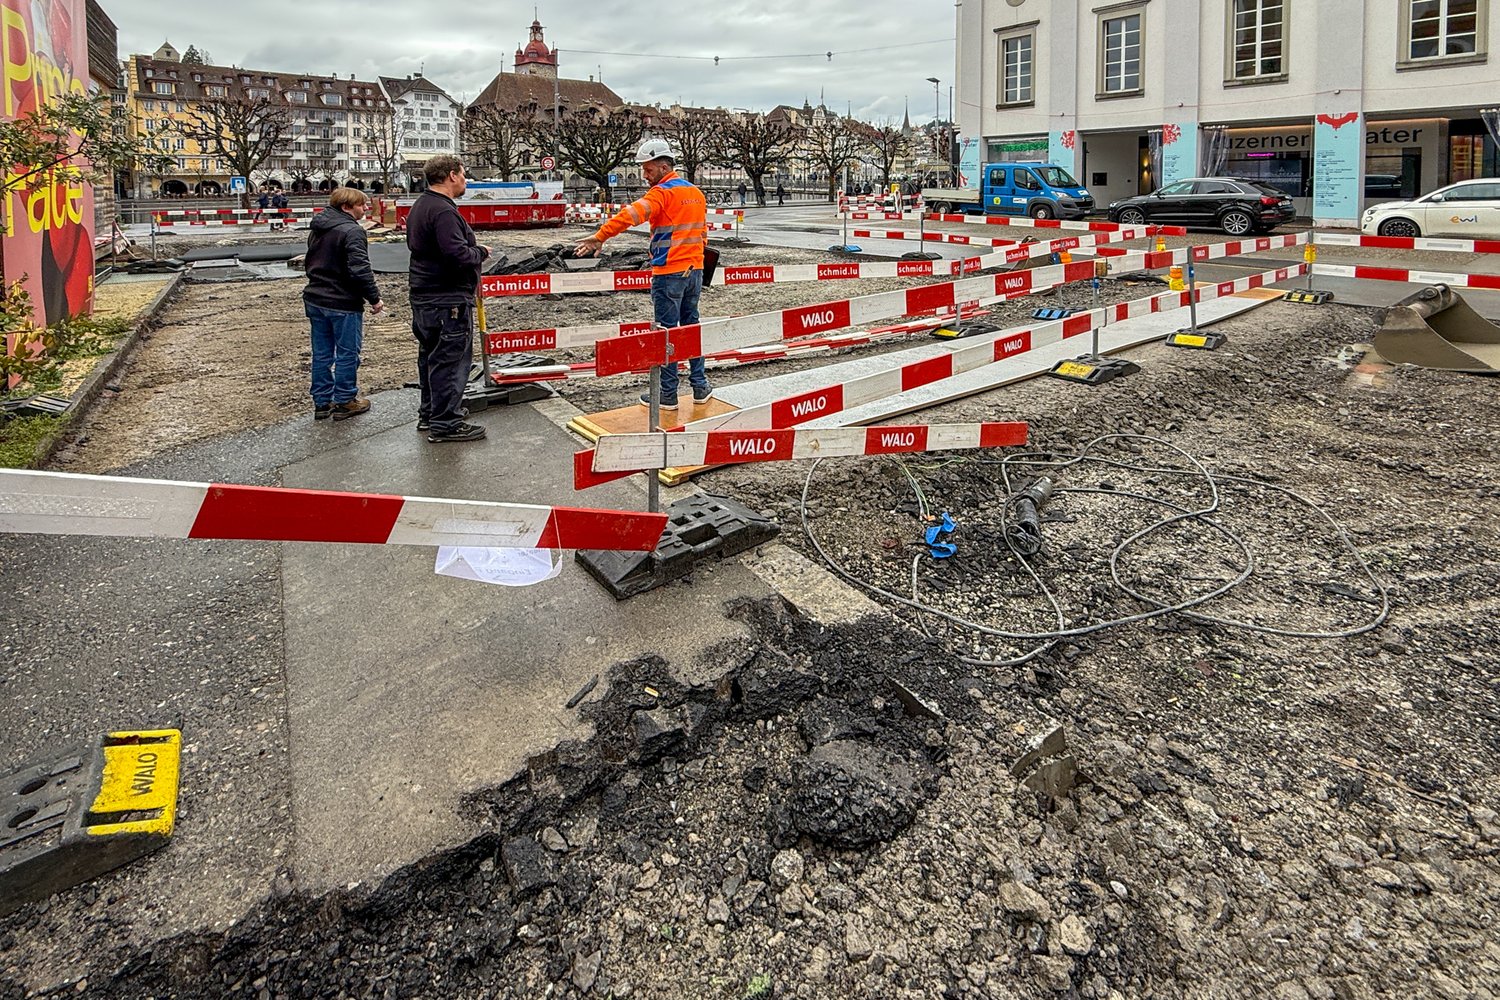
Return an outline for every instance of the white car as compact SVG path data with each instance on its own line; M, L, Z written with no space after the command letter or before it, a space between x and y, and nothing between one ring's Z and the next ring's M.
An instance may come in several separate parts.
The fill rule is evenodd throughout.
M1431 236L1476 239L1500 239L1500 178L1484 178L1461 182L1442 188L1415 200L1386 202L1366 209L1362 218L1361 231L1366 234L1401 237Z

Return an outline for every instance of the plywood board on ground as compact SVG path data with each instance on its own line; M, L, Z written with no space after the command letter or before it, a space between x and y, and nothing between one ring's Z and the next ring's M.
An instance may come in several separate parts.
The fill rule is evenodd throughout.
M650 433L647 407L637 404L629 406L576 417L568 423L568 429L580 435L591 443L608 434ZM735 412L739 408L714 396L703 404L695 404L684 400L679 411L661 410L659 425L661 430L673 430L688 422ZM658 474L659 481L666 486L680 485L693 475L712 467L664 468Z

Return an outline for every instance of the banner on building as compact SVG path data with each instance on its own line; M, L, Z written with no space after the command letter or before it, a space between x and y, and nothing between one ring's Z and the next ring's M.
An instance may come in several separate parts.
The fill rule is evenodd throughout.
M1078 138L1076 130L1063 130L1049 132L1048 155L1049 162L1063 167L1076 177L1078 173Z
M1165 185L1181 180L1198 176L1198 126L1196 122L1165 123L1161 129L1160 177L1158 185Z
M979 186L982 142L977 136L960 136L958 141L959 153L958 167L959 175L957 182L958 187Z
M93 238L94 214L92 186L74 170L61 169L49 174L26 178L28 164L8 164L1 210L4 241L0 241L0 270L6 283L23 282L34 306L36 323L51 323L89 310L93 291ZM85 0L50 0L46 3L23 0L0 0L0 28L3 56L0 109L5 121L14 121L67 94L87 96L90 88Z
M1357 226L1360 220L1365 134L1362 113L1351 111L1316 115L1314 124L1313 187L1313 216L1315 225Z

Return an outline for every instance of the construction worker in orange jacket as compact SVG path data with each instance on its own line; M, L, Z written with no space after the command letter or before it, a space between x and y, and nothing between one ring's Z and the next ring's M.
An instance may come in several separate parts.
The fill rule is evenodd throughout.
M649 224L652 267L652 291L655 325L662 329L698 324L706 242L706 200L701 190L675 173L675 158L667 141L648 138L638 147L636 159L646 180L652 185L645 195L602 224L592 236L578 243L574 256L596 256L605 241L635 225ZM703 359L700 355L689 360L689 377L694 406L706 403L712 395ZM679 375L676 363L661 367L661 409L678 410ZM642 393L640 403L649 405L649 393Z

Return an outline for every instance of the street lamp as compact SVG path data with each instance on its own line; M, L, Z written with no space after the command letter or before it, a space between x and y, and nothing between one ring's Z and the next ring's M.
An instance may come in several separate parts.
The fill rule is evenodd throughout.
M940 79L935 77L930 77L925 79L934 85L934 141L940 145L943 141L943 133L940 124L941 117L940 94ZM946 175L952 172L946 163L948 159L947 150L944 148L945 170L945 177L942 187L947 185Z

